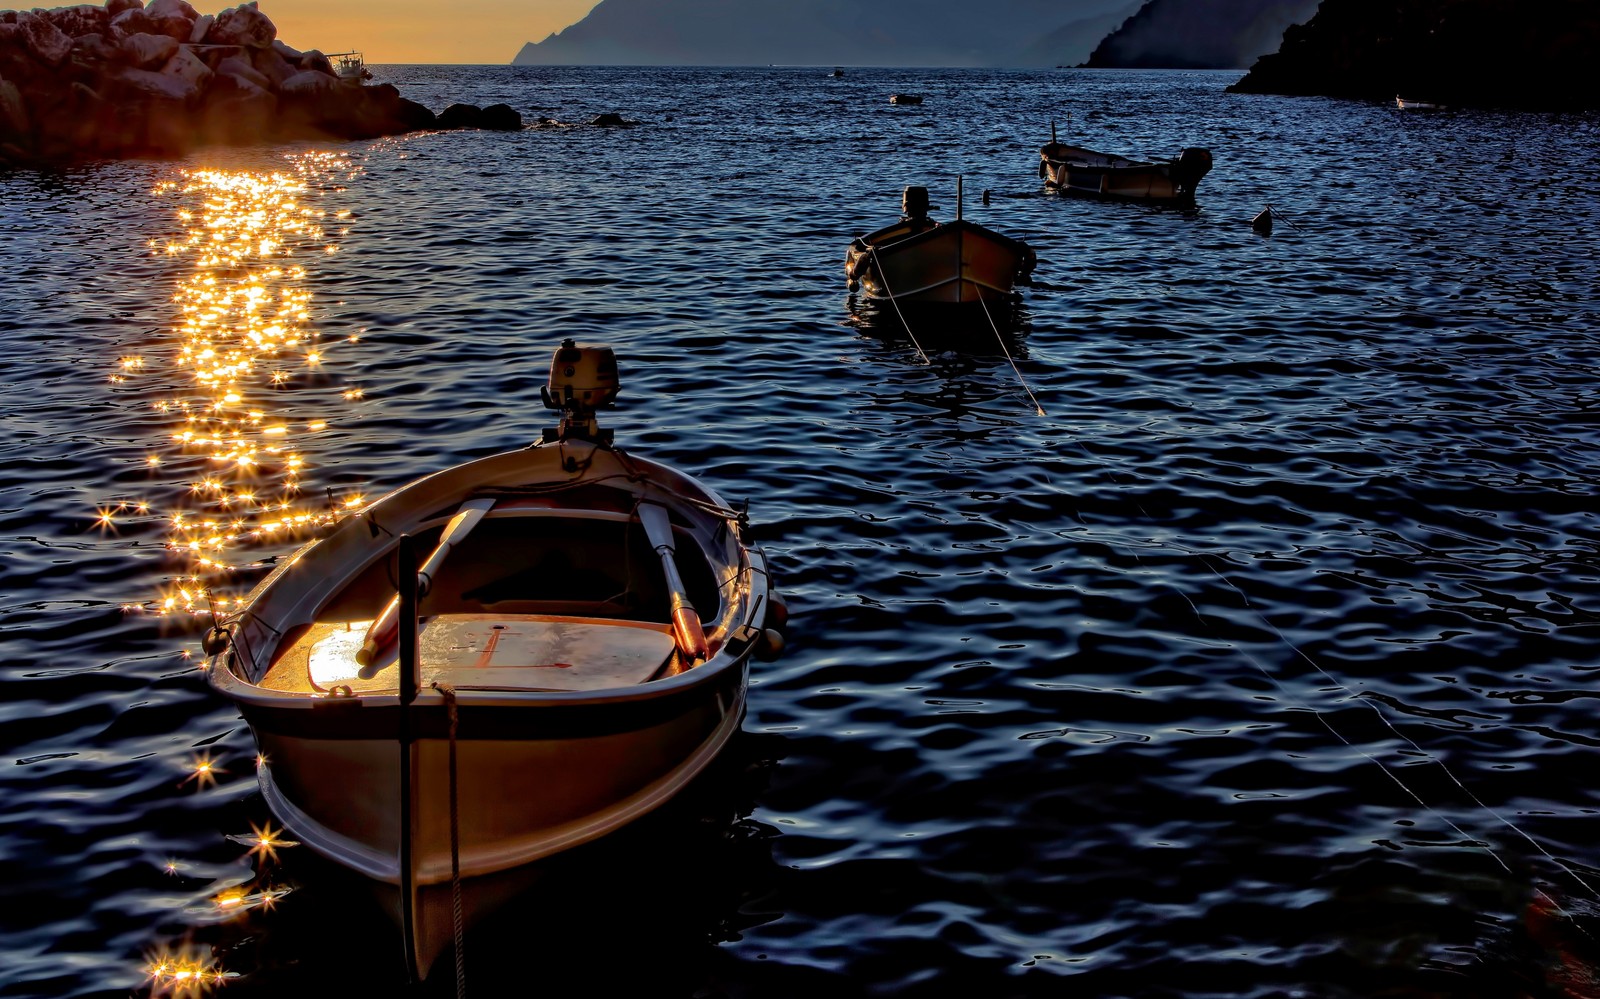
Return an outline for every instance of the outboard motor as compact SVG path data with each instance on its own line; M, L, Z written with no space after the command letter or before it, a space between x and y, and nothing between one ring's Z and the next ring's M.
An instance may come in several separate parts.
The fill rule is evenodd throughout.
M902 213L905 219L912 220L926 219L929 209L929 197L927 188L922 186L908 186L903 189L902 206Z
M1192 195L1201 179L1209 172L1213 164L1213 158L1208 149L1196 147L1182 149L1171 170L1171 177L1178 190L1182 193Z
M547 385L540 390L546 408L563 412L562 425L545 433L545 441L579 438L608 444L614 434L609 430L601 431L595 418L598 410L613 405L620 388L617 362L612 348L605 346L578 346L573 339L565 339L553 355Z

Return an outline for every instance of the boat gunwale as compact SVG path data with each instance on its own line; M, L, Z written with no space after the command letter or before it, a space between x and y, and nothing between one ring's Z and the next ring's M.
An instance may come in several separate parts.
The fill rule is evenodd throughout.
M469 485L452 493L453 500L427 504L435 509L403 517L417 526L445 520L460 497L511 487L500 481L484 482L470 471L486 465L512 465L542 445L482 457L411 480L372 502L329 534L301 546L255 585L246 599L244 610L234 617L233 641L206 666L212 688L251 713L322 710L334 704L380 710L400 704L398 690L345 695L266 688L243 673L254 666L264 676L279 648L282 634L302 624L314 622L345 582L392 554L392 544L381 545L319 597L307 596L317 606L301 622L268 622L254 611L261 599L275 592L283 576L360 521L379 523L372 515L386 509L407 509L409 500L461 478ZM615 705L661 699L715 682L717 676L746 662L757 644L756 637L740 642L740 631L765 620L768 584L765 560L760 551L744 542L728 522L700 505L733 512L715 491L682 472L654 461L624 453L623 462L650 474L629 482L628 494L662 502L690 524L709 534L719 521L733 534L731 542L740 559L738 565L717 557L696 537L696 547L717 580L725 607L723 642L712 657L675 675L626 686L588 690L486 690L462 687L458 699L464 708ZM271 634L267 664L257 665L257 653L241 654L235 646L246 629ZM442 695L424 686L412 705L421 710L445 703ZM551 515L594 512L606 517L614 512L574 508L550 508ZM568 484L574 488L596 484L609 476L594 480L578 479ZM616 454L619 450L592 444L591 460L600 452ZM511 515L538 516L544 512L524 509ZM282 609L285 615L294 613L294 602Z

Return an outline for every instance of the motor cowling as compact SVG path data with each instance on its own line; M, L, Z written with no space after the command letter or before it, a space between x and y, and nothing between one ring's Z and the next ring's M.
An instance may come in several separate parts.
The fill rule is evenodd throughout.
M614 351L609 346L580 346L568 338L554 351L547 386L547 405L570 412L573 416L584 417L615 402L620 388L619 373Z
M929 200L928 189L922 186L908 186L903 189L902 202L902 214L909 219L918 219L925 218L928 214L930 204Z

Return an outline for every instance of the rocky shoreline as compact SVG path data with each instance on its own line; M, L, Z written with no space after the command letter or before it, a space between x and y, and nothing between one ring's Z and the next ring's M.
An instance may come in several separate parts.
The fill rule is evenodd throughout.
M86 4L49 10L0 11L0 167L54 165L94 159L176 155L205 145L238 145L306 139L365 139L435 128L521 129L521 115L509 106L452 105L441 115L401 96L394 86L342 79L323 52L295 50L277 38L277 29L254 1L204 16L185 0L108 0L104 7Z
M1237 92L1324 96L1393 102L1398 95L1456 107L1494 107L1541 110L1590 110L1600 108L1600 86L1592 69L1600 59L1600 8L1591 0L1552 0L1533 8L1515 0L1325 0L1308 23L1289 27L1277 52L1260 58L1232 90Z

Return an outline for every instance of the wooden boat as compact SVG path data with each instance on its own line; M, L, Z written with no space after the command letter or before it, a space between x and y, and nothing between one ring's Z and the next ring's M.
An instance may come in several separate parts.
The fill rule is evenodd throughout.
M961 218L959 182L957 220L942 224L928 217L928 193L925 187L907 186L902 193L902 220L851 241L844 266L850 291L862 290L869 298L894 301L897 305L956 304L1011 300L1017 285L1028 282L1037 260L1029 245Z
M363 54L354 50L349 52L333 53L328 56L339 79L348 82L359 83L372 78L372 73L365 67Z
M619 829L668 801L710 763L741 725L751 656L776 656L786 614L759 553L744 541L745 517L687 474L616 448L594 418L617 394L616 360L608 347L579 347L569 340L555 352L544 400L564 413L561 424L532 447L486 457L420 478L386 495L294 554L255 586L244 609L207 634L209 684L239 707L258 743L258 782L269 807L298 842L371 880L400 926L413 978L422 978L465 926L530 884L541 860Z
M915 94L897 93L891 95L889 99L890 103L900 105L919 105L923 103L923 96Z
M1140 161L1058 142L1052 127L1052 141L1040 149L1039 175L1050 185L1066 192L1112 199L1187 204L1193 204L1196 187L1213 166L1213 158L1209 151L1199 147L1184 148L1177 157L1164 161Z
M1444 105L1434 101L1409 98L1397 95L1396 100L1397 108L1411 110L1444 110Z

